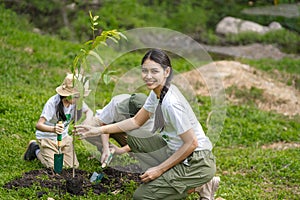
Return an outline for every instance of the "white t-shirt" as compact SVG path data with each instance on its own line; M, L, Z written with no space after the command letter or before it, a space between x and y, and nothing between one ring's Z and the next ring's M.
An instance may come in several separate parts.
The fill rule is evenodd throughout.
M48 100L44 106L42 113L39 117L44 117L46 120L45 124L47 125L54 126L58 121L56 114L57 105L59 104L60 100L60 96L61 95L57 94L48 99ZM74 117L74 113L75 105L71 105L68 107L64 107L64 112L68 120L62 123L67 124L62 134L62 138L64 138L68 133L69 123ZM52 140L57 140L57 134L52 132L45 132L38 130L36 130L36 137L37 139L41 139L48 138ZM82 111L84 114L89 109L87 105L83 102Z
M190 105L182 94L175 85L171 85L167 93L164 98L161 106L163 115L165 121L165 125L164 130L160 133L164 139L167 143L169 148L175 151L179 149L183 144L183 142L179 135L191 129L193 129L198 141L198 146L194 151L201 150L212 150L212 145L209 139L205 134L201 125L197 119ZM144 107L148 112L155 113L155 110L159 102L155 93L151 91L144 105ZM156 116L153 113L152 117Z
M127 99L131 97L130 96L129 94L119 94L121 95L114 96L108 104L101 110L97 110L97 114L96 115L103 123L107 124L111 124L113 123L122 121L130 117L123 114L119 113L117 109L118 105L118 104Z
M102 109L96 111L96 117L104 123L107 124L111 124L113 123L122 121L131 117L128 114L120 113L117 108L119 104L120 103L125 100L129 98L130 98L131 95L127 94L121 94L113 97L109 103ZM153 119L149 119L144 125L139 128L138 129L126 132L129 135L142 138L149 137L153 135L153 134L149 132L152 130L153 126Z

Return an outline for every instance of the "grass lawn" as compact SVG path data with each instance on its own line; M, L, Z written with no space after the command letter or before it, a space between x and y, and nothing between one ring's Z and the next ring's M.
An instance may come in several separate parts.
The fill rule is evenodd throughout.
M51 37L37 35L21 29L15 21L21 20L0 9L0 23L6 28L0 29L0 91L0 181L0 199L36 199L41 186L36 186L15 190L6 190L2 186L6 183L21 176L25 172L43 167L38 161L26 162L21 159L29 140L35 139L35 126L44 104L50 96L55 95L55 88L60 84L79 49L79 45L61 41ZM300 144L300 121L299 116L291 118L276 114L261 111L251 105L245 105L239 106L228 104L226 120L220 138L214 148L214 153L217 158L217 175L221 177L221 183L216 196L229 200L244 199L271 199L300 199L300 150L299 146L294 148L263 148L269 145L280 142ZM89 153L80 141L76 141L76 148L81 169L91 172L99 171L100 165L98 161L88 159ZM127 186L126 194L104 194L100 196L92 194L79 199L130 199L136 186L133 182ZM100 107L109 101L114 84L110 83L101 89L96 107ZM210 110L210 99L198 96L202 104L200 108L202 114L198 118L203 125ZM50 192L40 199L46 199L50 197L57 199L78 199L69 195L61 196ZM139 62L141 55L137 54L132 56L127 62ZM116 77L126 73L127 68L117 70ZM198 195L192 194L187 199L196 199ZM277 61L268 61L276 68ZM293 60L286 60L287 64L294 62ZM290 70L294 73L298 73L297 70ZM262 64L269 63L265 59ZM121 64L126 62L121 60ZM258 66L259 61L255 61ZM280 61L280 66L284 65Z

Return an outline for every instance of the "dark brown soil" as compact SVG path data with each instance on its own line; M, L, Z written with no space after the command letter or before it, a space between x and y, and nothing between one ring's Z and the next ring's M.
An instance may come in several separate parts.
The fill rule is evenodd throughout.
M107 168L102 171L104 175L100 181L96 182L90 182L90 178L93 172L89 172L77 169L75 171L75 177L73 177L73 169L64 169L61 174L57 174L51 169L45 169L34 170L24 173L21 177L7 183L2 187L9 189L15 189L34 186L32 185L40 186L41 191L37 193L37 197L41 197L47 194L46 190L42 190L47 188L49 190L57 193L61 195L68 193L72 195L84 195L91 191L92 191L96 194L118 191L122 192L124 185L132 180L140 184L139 174L123 172L127 170L119 170L111 168ZM131 168L135 168L137 166L131 166Z

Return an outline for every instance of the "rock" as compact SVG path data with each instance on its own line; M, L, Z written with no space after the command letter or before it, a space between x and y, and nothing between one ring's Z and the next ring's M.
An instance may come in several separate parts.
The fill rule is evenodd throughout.
M254 32L258 33L263 34L267 32L268 32L269 28L265 26L263 26L254 22L241 20L240 27L238 27L238 33L243 32Z
M282 29L282 26L277 22L273 22L268 26L263 26L257 23L251 21L243 20L238 18L230 17L225 17L218 23L216 27L216 31L217 33L226 35L229 34L238 34L244 32L255 32L261 34L267 33L268 32L272 30L277 30Z
M33 30L33 32L38 34L42 34L42 31L38 28L34 27L36 28L33 28L32 32Z
M280 23L276 22L271 22L269 25L269 29L272 30L277 30L282 29L282 27Z
M217 24L216 28L216 32L220 34L225 34L225 35L229 33L238 34L239 31L238 28L243 20L231 17L225 17Z

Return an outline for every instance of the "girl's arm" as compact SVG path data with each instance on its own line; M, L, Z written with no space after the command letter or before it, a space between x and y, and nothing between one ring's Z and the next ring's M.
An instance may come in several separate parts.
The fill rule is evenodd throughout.
M99 127L94 127L86 125L79 125L75 126L76 134L80 136L80 139L83 139L89 137L97 136L101 134L111 134L116 133L125 132L136 129L143 125L150 117L150 113L143 108L141 108L137 114L132 118L127 119L120 122L103 126Z
M129 145L126 145L122 147L118 147L114 145L112 145L115 150L115 154L119 154L118 155L130 152L131 151L131 147L130 149Z
M58 133L56 134L63 132L64 130L63 124L59 125L60 124L57 124L54 126L47 125L45 124L46 120L44 117L40 117L40 118L37 123L36 125L36 129L37 129L44 132L49 132Z
M109 143L109 135L107 134L103 134L99 137L101 137L102 144L103 148L102 146L101 162L102 163L107 159L110 154Z
M144 174L140 176L142 181L144 182L148 182L155 179L160 176L166 171L176 165L183 161L185 159L197 148L198 144L196 136L194 133L193 129L191 129L186 132L180 135L180 137L183 141L183 145L171 156L169 158L159 165L155 167L149 168Z

